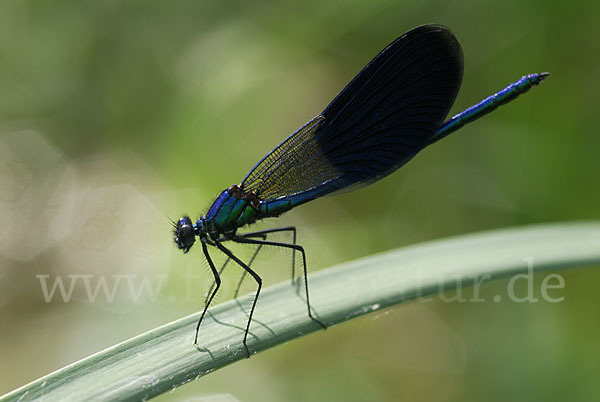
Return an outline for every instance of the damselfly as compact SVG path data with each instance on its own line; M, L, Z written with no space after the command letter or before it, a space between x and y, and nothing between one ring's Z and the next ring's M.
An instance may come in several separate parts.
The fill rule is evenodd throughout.
M310 306L305 251L296 241L296 227L285 227L238 234L239 228L265 218L276 217L297 206L320 197L354 190L374 182L393 172L411 159L422 149L515 98L543 80L549 73L529 74L472 107L443 122L459 91L463 73L463 57L460 45L450 30L443 26L431 24L418 27L402 35L383 50L344 88L323 112L307 123L262 159L239 184L231 186L221 193L205 215L194 223L186 216L173 223L177 247L187 253L198 237L215 279L196 329L195 344L197 344L200 325L221 283L220 274L224 268L217 270L207 247L215 247L227 256L226 264L231 260L244 269L258 284L248 318L243 343L248 357L247 337L255 307L262 287L261 277L250 267L261 246L277 246L301 253L304 285L308 315L319 326L326 328L325 324L314 316ZM246 264L222 244L227 241L256 245L257 249L251 260ZM268 236L276 232L291 232L294 240L290 243L267 240ZM292 262L292 279L294 276L294 256Z

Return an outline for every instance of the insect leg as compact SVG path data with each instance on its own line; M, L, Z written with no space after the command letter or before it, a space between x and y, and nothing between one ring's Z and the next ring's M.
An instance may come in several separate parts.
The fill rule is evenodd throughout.
M281 232L292 232L292 244L296 245L296 235L297 237L296 227L292 226L286 226L288 227L283 227L264 230L254 232L250 232L238 235L236 237L244 238L248 238L261 237L266 241L266 236L262 236L272 233ZM292 250L292 276L291 274L292 286L295 281L295 254L296 250L294 247Z
M208 252L206 241L202 241L202 248L205 256L209 264L213 274L215 281L216 286L215 286L206 303L203 311L197 325L195 337L194 341L194 345L198 346L198 339L199 329L202 321L207 311L209 306L218 290L220 286L221 282L220 276L216 269L214 264Z
M216 278L211 285L206 295L205 300L205 304L207 303L208 299L212 292L216 284ZM218 275L221 276L224 270L228 264L230 260L228 257L221 267L218 272Z
M248 272L244 270L234 293L234 298L238 297L241 286ZM248 233L253 237L259 237L266 241L266 235L260 231L256 232ZM260 244L255 251L248 264L246 265L251 266L257 255L262 247ZM220 276L222 273L229 262L230 258L228 257L223 265L218 272ZM206 296L205 300L205 304L208 298L210 293L215 285L215 282L213 282ZM218 240L218 241L222 242L230 239L223 237ZM215 245L214 242L211 242L211 245Z
M254 278L258 285L257 291L253 301L246 328L243 341L243 344L246 350L247 356L249 359L250 355L249 350L247 346L247 338L255 307L262 287L262 280L260 276L255 272L247 265L234 255L230 250L225 247L219 242L215 241L216 246L224 253L230 258L232 259L246 271Z
M241 286L248 272L244 270L234 293L234 298L238 297ZM251 266L256 257L260 250L261 250L262 246L259 246L255 251L248 264L246 265ZM261 238L266 241L266 235L257 232L252 234L254 235L252 236ZM229 256L223 266L219 272L220 275L227 264L230 260ZM228 240L230 238L222 238L217 241L222 242ZM213 284L212 286L214 286L214 282Z
M304 249L301 245L261 240L251 239L246 238L238 236L236 236L232 239L234 242L245 243L263 245L267 245L288 248L294 249L302 253L303 267L303 272L306 295L306 299L308 312L309 317L318 324L325 329L327 328L325 324L318 319L313 316L311 310L309 298L308 284L307 275L306 258Z
M234 298L237 298L242 284L247 274L247 270L244 270L236 288L234 295ZM247 265L251 266L254 260L261 249L263 245L259 245L255 251L253 255ZM266 237L267 236L263 236L263 241Z

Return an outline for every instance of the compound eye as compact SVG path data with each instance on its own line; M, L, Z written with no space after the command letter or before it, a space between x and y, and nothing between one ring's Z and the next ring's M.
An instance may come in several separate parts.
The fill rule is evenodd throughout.
M174 240L177 245L179 249L183 249L185 253L191 248L195 241L195 231L190 218L188 217L182 217L177 223L175 231L175 238Z
M187 246L191 246L195 241L195 235L193 227L187 225L182 227L179 231L179 236L182 242Z

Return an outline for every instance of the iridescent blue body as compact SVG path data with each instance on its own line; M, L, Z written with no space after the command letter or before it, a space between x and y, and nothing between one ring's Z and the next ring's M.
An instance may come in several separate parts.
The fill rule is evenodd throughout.
M253 207L249 201L243 198L237 198L229 192L231 188L223 191L217 198L210 208L207 214L196 222L195 229L196 234L200 235L204 231L215 241L222 236L231 237L240 228L265 218L277 217L297 206L325 195L338 189L327 187L324 182L323 185L299 193L270 200L259 200L258 207ZM494 110L501 105L509 102L532 87L539 84L549 73L533 73L525 76L475 105L454 116L443 124L430 140L430 144L436 142L461 128L466 124L477 119ZM238 186L231 186L239 190Z
M491 112L500 106L511 101L521 94L525 93L532 87L542 82L550 73L533 73L522 77L521 79L509 85L500 91L492 95L473 106L454 116L446 122L441 127L432 138L431 143L435 142L458 130L466 124L479 118Z
M549 73L530 74L446 121L446 117L456 97L462 80L463 57L459 42L446 27L432 24L418 27L402 35L383 50L342 90L323 112L303 126L263 158L238 185L232 185L219 195L206 214L194 223L186 215L174 224L176 245L187 253L198 237L215 278L197 327L195 344L197 344L199 328L207 309L220 286L220 275L231 259L255 279L258 287L249 316L243 343L248 355L247 337L254 309L262 284L261 278L250 266L261 247L265 245L283 247L302 253L304 283L309 318L324 328L324 324L313 315L310 307L304 248L296 244L296 229L289 227L239 234L238 229L266 218L275 217L299 205L324 196L354 190L377 181L401 167L426 147L517 97L542 81ZM243 262L223 245L225 241L257 245L257 249L249 263ZM206 245L215 246L229 258L217 272ZM275 231L293 233L293 243L284 243L267 240L267 236ZM292 258L292 278L295 263Z

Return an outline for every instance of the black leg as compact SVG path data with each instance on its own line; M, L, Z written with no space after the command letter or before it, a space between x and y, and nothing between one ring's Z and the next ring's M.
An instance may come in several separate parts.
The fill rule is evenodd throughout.
M219 242L215 240L215 245L224 253L230 258L232 259L246 271L254 278L258 285L257 291L253 301L247 324L243 341L243 344L246 350L247 356L248 359L250 356L249 350L247 346L247 338L253 314L262 286L262 281L261 277L248 266L239 259L229 250L225 247Z
M233 239L234 242L262 245L279 246L277 247L291 248L299 251L302 253L303 267L303 272L306 295L306 299L308 312L309 317L315 322L325 329L327 328L325 324L318 319L313 316L311 310L309 296L307 274L306 259L305 252L302 246L294 244L291 244L276 242L262 240L250 239L243 237L239 236L235 236Z
M238 298L237 297L239 293L239 290L245 277L247 272L244 271L237 286L234 294L234 298ZM229 256L217 273L221 276L224 270L228 264L230 260ZM250 267L256 257L262 246L259 246L253 255L248 264ZM205 303L206 303L216 283L214 280L206 295L205 299ZM256 237L260 237L264 240L266 239L266 235L262 235L257 232ZM229 239L223 238L218 241L225 241ZM210 244L215 246L214 242L211 241Z
M198 346L198 339L199 329L202 321L207 311L209 306L218 290L220 286L221 282L219 275L211 258L208 252L207 246L205 241L202 241L202 248L205 256L209 264L213 274L215 281L216 286L210 295L199 320L197 325L195 338L194 345Z
M234 293L234 299L237 299L242 283L248 271L244 270ZM250 260L247 265L251 267L257 255L261 249L263 245L258 245L258 246ZM267 236L264 236L263 238L263 239Z
M211 286L208 291L205 298L205 304L207 303L208 299L212 292L216 284L216 279L211 285ZM221 267L218 272L218 275L221 276L224 270L228 264L230 260L228 257Z
M242 234L237 235L236 237L243 238L247 238L262 237L263 240L267 240L265 235L272 233L280 232L284 232L288 231L293 233L293 239L292 244L296 245L296 238L297 234L295 226L286 226L288 227L283 227L263 230L254 232L250 232ZM295 255L296 249L292 247L292 271L291 280L293 286L295 279Z

